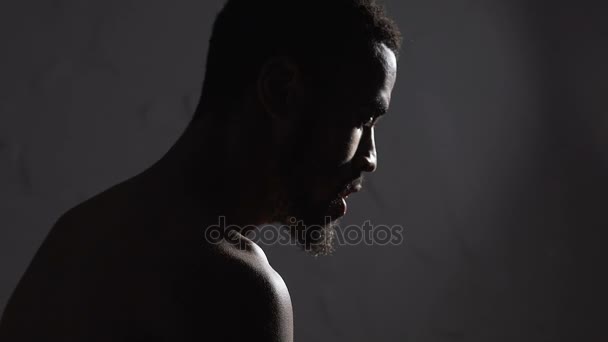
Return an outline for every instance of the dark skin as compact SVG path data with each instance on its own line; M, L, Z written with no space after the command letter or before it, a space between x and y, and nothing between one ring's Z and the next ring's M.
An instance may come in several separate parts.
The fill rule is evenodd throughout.
M286 56L268 60L260 72L257 83L239 103L222 113L209 113L189 126L181 138L161 160L144 172L113 187L68 211L57 222L36 255L9 302L0 325L0 338L3 342L56 340L71 341L293 341L293 316L289 292L281 276L273 270L261 249L238 230L228 233L229 240L214 245L203 238L205 227L218 223L218 216L224 216L227 223L242 226L285 221L292 217L317 225L328 213L335 222L342 214L338 192L377 167L373 125L388 108L396 74L395 54L383 44L376 44L372 55L360 60L344 61L326 83L329 92L315 94L314 86L304 80L300 68Z

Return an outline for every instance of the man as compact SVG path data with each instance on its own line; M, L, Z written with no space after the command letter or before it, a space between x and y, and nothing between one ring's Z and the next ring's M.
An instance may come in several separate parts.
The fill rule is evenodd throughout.
M377 168L373 126L388 109L396 74L396 57L401 39L397 28L374 2L349 0L300 0L296 1L262 0L230 0L216 19L210 44L202 96L194 118L178 141L162 159L142 173L103 192L62 215L39 250L7 306L0 327L0 341L293 341L292 306L287 288L281 277L271 268L262 250L238 228L275 222L293 225L292 236L303 248L314 254L327 254L331 249L332 224L346 212L346 196L360 189L362 175ZM224 239L209 239L209 229L221 222L232 229L220 230Z

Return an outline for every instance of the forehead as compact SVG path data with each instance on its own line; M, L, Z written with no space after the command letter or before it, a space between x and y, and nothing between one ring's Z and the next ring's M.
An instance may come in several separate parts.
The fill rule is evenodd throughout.
M373 49L357 54L352 54L341 59L338 63L333 71L328 84L332 95L341 99L353 102L365 101L366 102L376 102L381 101L386 102L390 100L390 93L395 82L397 65L395 56L393 52L383 44L376 44Z

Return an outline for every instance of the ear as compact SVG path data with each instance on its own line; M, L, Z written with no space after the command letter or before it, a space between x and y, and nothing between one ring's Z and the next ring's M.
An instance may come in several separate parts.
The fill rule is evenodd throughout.
M279 119L286 119L289 115L289 106L295 94L296 88L300 79L299 69L292 59L284 56L274 57L267 61L262 67L259 74L257 84L257 90L259 101L264 109L272 118Z

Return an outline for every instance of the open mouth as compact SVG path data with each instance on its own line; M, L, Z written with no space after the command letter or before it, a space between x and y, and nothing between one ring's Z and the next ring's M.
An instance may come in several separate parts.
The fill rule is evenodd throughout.
M329 216L334 220L345 215L347 211L347 204L346 200L348 197L350 195L361 190L361 185L348 184L337 196L337 198L332 201L330 205Z

